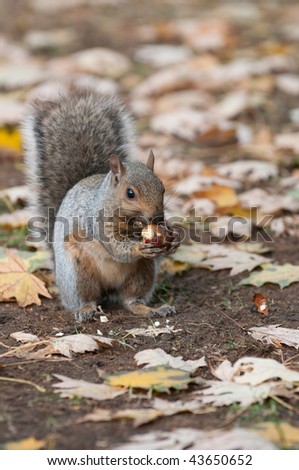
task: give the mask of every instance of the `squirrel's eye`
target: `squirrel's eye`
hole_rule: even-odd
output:
[[[135,198],[135,193],[133,189],[131,188],[127,188],[127,197],[131,199]]]

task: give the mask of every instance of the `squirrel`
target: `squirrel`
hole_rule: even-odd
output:
[[[61,302],[66,309],[73,312],[77,321],[84,322],[92,320],[99,306],[107,298],[116,299],[126,310],[140,316],[155,315],[167,316],[176,312],[173,306],[165,305],[155,308],[148,306],[153,294],[157,274],[158,258],[171,253],[180,245],[178,234],[164,222],[164,186],[154,172],[154,155],[151,150],[146,164],[131,158],[136,152],[131,118],[118,96],[106,95],[95,89],[72,85],[51,100],[36,99],[32,104],[32,110],[23,123],[23,134],[26,175],[35,203],[35,207],[44,218],[48,241],[54,253],[55,281],[60,291]],[[142,240],[141,229],[152,223],[165,223],[168,233],[168,243],[160,245]]]

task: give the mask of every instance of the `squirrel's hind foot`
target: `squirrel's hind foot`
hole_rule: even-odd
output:
[[[176,314],[176,310],[174,307],[167,304],[165,304],[160,307],[151,309],[151,316],[167,317],[172,316]]]
[[[174,307],[167,304],[165,304],[161,306],[156,308],[147,306],[140,302],[136,301],[131,303],[124,306],[131,312],[136,315],[143,316],[158,317],[156,316],[163,317],[167,317],[172,316],[176,314],[176,311]]]
[[[93,307],[95,306],[87,305],[78,310],[75,314],[75,317],[76,321],[83,323],[86,323],[92,321],[97,310]]]

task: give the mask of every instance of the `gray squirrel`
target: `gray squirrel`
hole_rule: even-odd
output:
[[[48,237],[54,253],[55,277],[63,306],[74,313],[76,320],[83,322],[90,321],[105,297],[116,299],[126,309],[134,314],[143,316],[151,314],[165,316],[175,313],[174,307],[166,305],[156,308],[148,306],[153,294],[156,278],[158,257],[172,253],[179,245],[178,235],[171,227],[167,227],[168,241],[160,245],[143,241],[141,231],[146,225],[164,222],[164,186],[154,172],[154,154],[150,153],[147,163],[131,160],[135,153],[134,135],[129,115],[117,97],[103,94],[91,88],[72,85],[53,100],[34,100],[31,114],[24,120],[23,131],[26,175],[38,213],[44,217]]]

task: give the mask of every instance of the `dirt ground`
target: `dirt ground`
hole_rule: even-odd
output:
[[[231,424],[249,427],[261,421],[286,421],[295,426],[299,426],[299,416],[272,400],[262,406],[256,405],[239,415],[234,407],[219,408],[215,412],[200,415],[184,414],[161,418],[136,430],[129,421],[77,424],[77,420],[96,407],[95,401],[87,399],[65,399],[53,392],[52,384],[57,381],[52,374],[61,374],[71,377],[99,383],[98,368],[109,373],[136,369],[134,354],[140,350],[150,348],[161,348],[168,353],[190,359],[195,359],[205,355],[210,364],[215,365],[226,358],[233,361],[243,356],[251,356],[288,359],[297,353],[293,348],[284,347],[282,351],[270,345],[265,346],[251,337],[246,330],[255,326],[279,324],[291,328],[299,328],[299,308],[298,283],[282,290],[277,286],[267,285],[261,289],[250,287],[235,287],[242,276],[229,277],[227,271],[214,272],[204,269],[192,269],[186,272],[172,276],[166,273],[159,278],[155,301],[158,306],[163,300],[176,306],[177,315],[170,319],[170,324],[180,331],[174,335],[166,334],[156,338],[128,337],[111,349],[102,349],[95,353],[78,355],[72,360],[55,359],[27,363],[14,358],[6,359],[0,366],[6,377],[29,380],[45,387],[46,392],[42,394],[31,386],[1,381],[1,397],[0,430],[1,442],[16,441],[30,436],[46,440],[46,449],[112,449],[128,440],[128,436],[157,429],[170,430],[179,427],[189,427],[208,430],[212,429],[229,428]],[[70,23],[78,30],[80,47],[84,48],[100,44],[124,51],[130,56],[135,39],[129,26],[160,18],[187,16],[197,11],[197,3],[205,12],[209,2],[180,2],[156,4],[154,9],[151,2],[125,2],[123,7],[104,6],[100,11],[82,5],[57,18],[49,14],[32,17],[29,4],[20,0],[16,2],[1,2],[0,27],[4,33],[17,40],[36,23],[40,29],[64,26]],[[100,323],[99,318],[89,324],[77,324],[70,313],[65,312],[57,297],[50,300],[44,298],[41,306],[33,306],[22,309],[15,303],[0,304],[0,352],[5,352],[3,345],[11,346],[16,344],[10,337],[11,332],[26,331],[45,338],[58,332],[71,333],[78,332],[94,334],[98,328],[107,336],[122,340],[127,329],[148,326],[153,320],[139,318],[117,308],[107,308],[105,313],[109,319],[109,323]],[[269,255],[277,262],[299,264],[298,238],[282,236],[270,244],[271,251]],[[22,184],[24,179],[19,163],[3,152],[0,155],[1,172],[0,177],[0,188]],[[253,307],[252,297],[258,290],[268,297],[271,315],[266,316],[259,315]],[[281,112],[278,116],[275,112],[272,118],[273,127],[277,129],[284,118],[285,103],[278,94],[272,108]],[[121,396],[108,403],[102,402],[100,407],[138,407],[138,401]],[[278,18],[279,12],[274,9],[267,25],[270,31],[271,20]],[[211,374],[205,369],[199,373],[211,378]],[[179,393],[174,391],[168,399],[176,399]],[[77,46],[63,52],[67,53],[77,50]],[[248,36],[248,43],[252,44],[253,38]],[[224,156],[230,151],[224,149]],[[166,320],[160,320],[162,327]],[[185,392],[179,392],[182,398]]]

